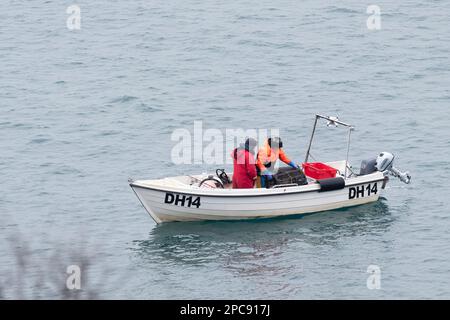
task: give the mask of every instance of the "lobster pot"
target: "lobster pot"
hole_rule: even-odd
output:
[[[272,177],[275,178],[270,181],[268,181],[268,187],[272,187],[278,185],[284,185],[291,184],[300,185],[304,185],[308,184],[307,178],[306,177],[302,170],[297,169],[289,167],[283,167],[278,170],[278,172]]]

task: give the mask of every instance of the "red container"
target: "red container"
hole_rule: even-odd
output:
[[[323,163],[317,162],[315,163],[303,163],[302,165],[305,175],[309,177],[317,180],[322,179],[332,178],[336,177],[337,170]]]

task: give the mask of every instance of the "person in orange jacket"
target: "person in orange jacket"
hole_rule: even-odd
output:
[[[263,147],[259,149],[256,162],[257,171],[260,181],[261,187],[265,188],[267,184],[267,180],[273,180],[273,173],[272,171],[276,161],[279,159],[293,168],[299,168],[296,164],[288,158],[283,149],[283,143],[279,137],[268,138]]]
[[[257,145],[257,141],[252,138],[248,138],[245,142],[245,144],[233,150],[231,155],[233,159],[233,165],[234,169],[232,183],[234,189],[254,188],[254,183],[257,177],[257,174],[255,165],[254,150]]]

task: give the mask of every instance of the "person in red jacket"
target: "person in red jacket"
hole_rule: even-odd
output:
[[[231,155],[233,159],[234,169],[232,183],[234,189],[253,188],[257,175],[255,163],[254,150],[257,145],[256,139],[248,138],[245,142],[245,144],[233,150]]]

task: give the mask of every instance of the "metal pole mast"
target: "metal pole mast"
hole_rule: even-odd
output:
[[[316,128],[318,120],[318,114],[317,116],[316,114],[315,121],[313,129],[310,140],[306,155],[305,159],[305,163],[307,163],[309,158],[310,151],[312,143]]]

